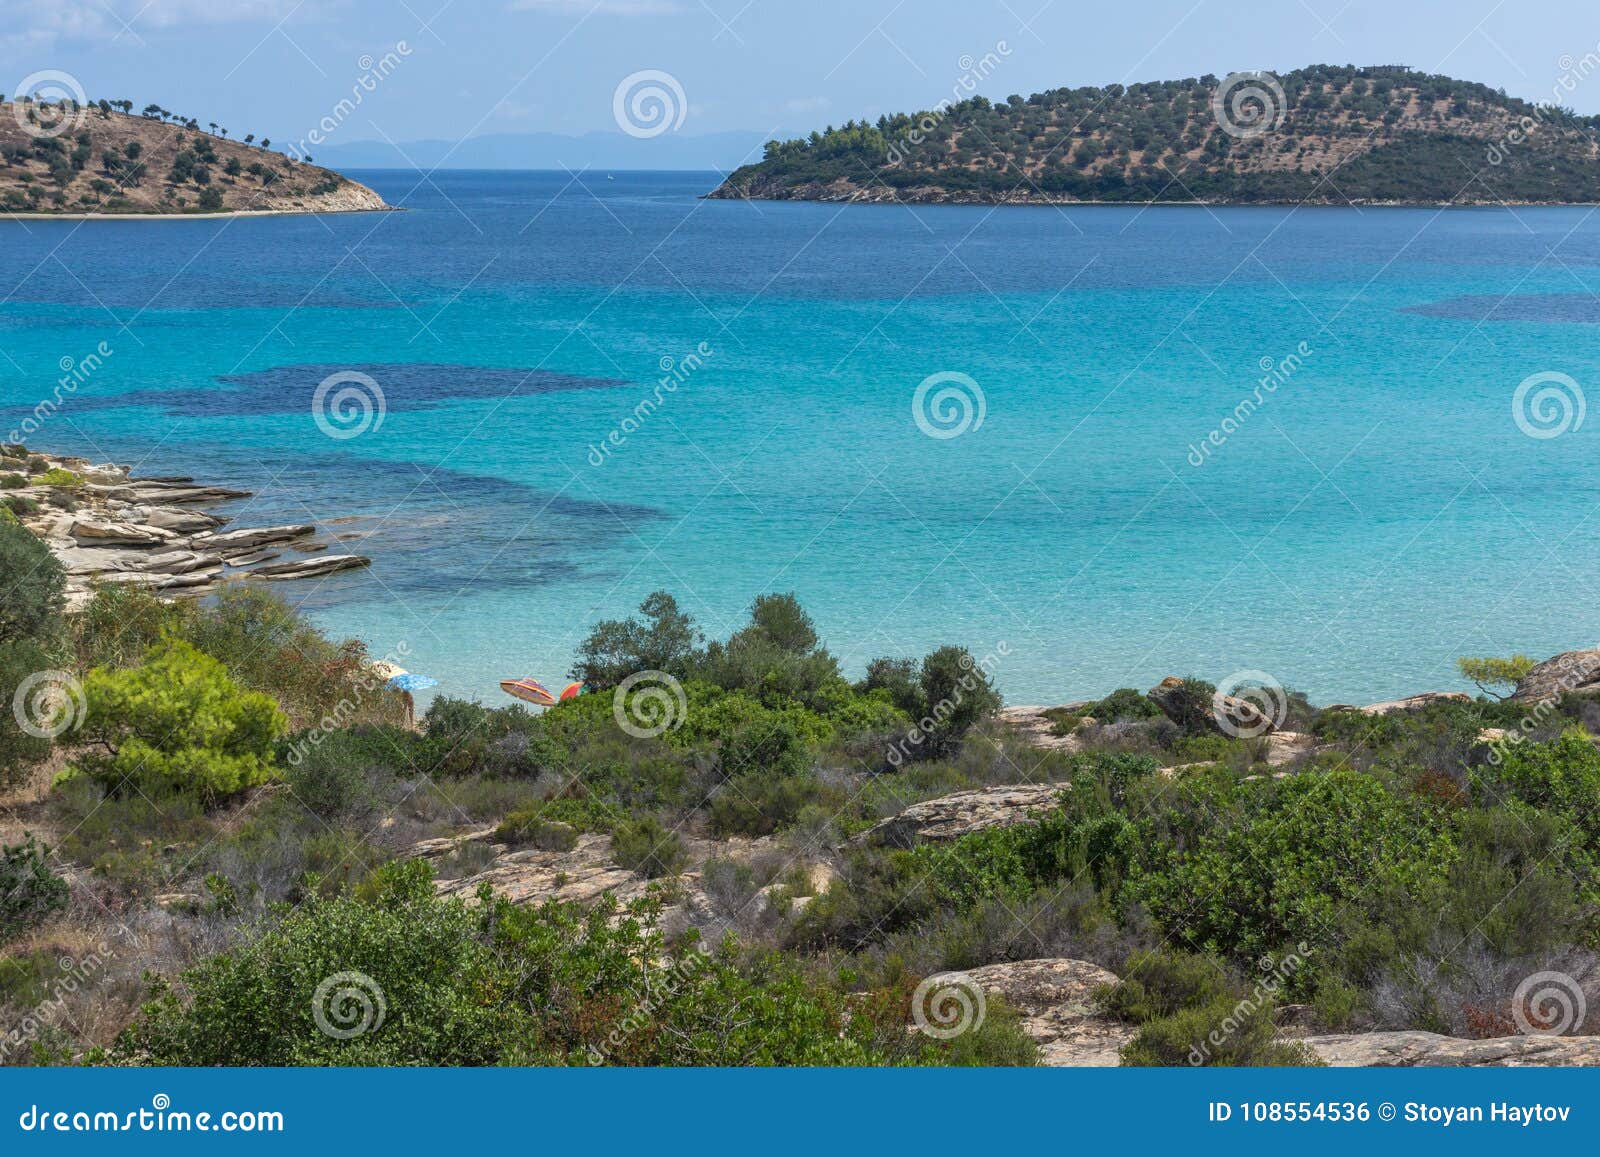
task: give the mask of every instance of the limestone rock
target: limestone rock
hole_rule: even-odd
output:
[[[1511,697],[1514,702],[1535,703],[1557,699],[1568,692],[1583,693],[1600,691],[1600,649],[1571,651],[1559,654],[1534,666],[1518,684]]]
[[[1232,735],[1264,735],[1276,730],[1277,722],[1248,699],[1226,695],[1215,695],[1205,708],[1198,722],[1212,731]],[[1183,703],[1181,692],[1185,680],[1168,676],[1146,694],[1170,719],[1184,726],[1193,721],[1187,716],[1192,707]]]
[[[1058,750],[1071,754],[1082,749],[1082,741],[1076,735],[1058,735],[1053,732],[1054,722],[1043,714],[1052,709],[1044,706],[1014,706],[1002,708],[998,713],[998,718],[1002,724],[1010,728],[1032,745],[1049,750]],[[1090,700],[1061,705],[1064,711],[1089,706]]]
[[[152,508],[143,518],[144,525],[172,531],[181,534],[195,534],[213,531],[225,524],[226,519],[199,511]]]
[[[70,532],[71,536],[80,543],[95,546],[119,546],[146,547],[165,544],[179,537],[172,532],[155,527],[143,526],[130,523],[101,521],[81,518],[74,520]]]
[[[1600,1066],[1600,1037],[1527,1035],[1474,1040],[1448,1037],[1420,1030],[1312,1036],[1302,1041],[1329,1065],[1343,1067],[1366,1066],[1386,1067],[1397,1066],[1433,1067],[1444,1066],[1490,1067],[1559,1066]]]
[[[900,813],[881,821],[859,837],[862,842],[907,847],[917,842],[953,840],[976,831],[1031,822],[1054,807],[1063,788],[1061,784],[1028,785],[1024,784],[967,790],[913,804]]]
[[[1120,1065],[1119,1050],[1133,1037],[1136,1028],[1097,1011],[1093,997],[1096,989],[1118,983],[1116,975],[1092,963],[1066,958],[1054,958],[988,965],[968,971],[967,975],[987,993],[1000,995],[1023,1014],[1022,1030],[1040,1045],[1043,1065],[1110,1067]]]
[[[288,580],[319,576],[369,566],[371,559],[364,556],[340,555],[324,555],[316,557],[260,566],[248,572],[253,577],[274,580]]]
[[[500,856],[487,870],[462,879],[435,881],[439,894],[471,897],[483,882],[515,904],[537,904],[552,898],[581,903],[592,903],[608,892],[624,903],[645,895],[650,881],[612,862],[610,837],[591,833],[580,836],[576,847],[568,852],[527,849]]]
[[[225,551],[254,549],[266,545],[290,541],[313,534],[316,527],[309,525],[293,525],[263,528],[245,528],[229,531],[220,531],[195,537],[194,545],[208,550]]]
[[[1437,703],[1451,702],[1472,703],[1472,697],[1463,692],[1425,692],[1400,699],[1375,703],[1359,707],[1342,704],[1329,705],[1325,710],[1353,710],[1368,715],[1377,716],[1415,710]]]

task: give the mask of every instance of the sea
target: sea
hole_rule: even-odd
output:
[[[1009,703],[1053,703],[1192,674],[1219,683],[1249,672],[1327,704],[1462,687],[1458,656],[1555,653],[1600,642],[1600,414],[1586,415],[1586,391],[1600,399],[1600,219],[1593,208],[846,205],[706,200],[717,173],[353,171],[403,212],[374,214],[136,221],[0,220],[0,437],[253,491],[224,511],[240,526],[312,521],[333,549],[370,555],[370,569],[276,586],[321,626],[440,681],[436,692],[505,703],[497,681],[522,675],[560,684],[596,621],[630,614],[650,591],[669,590],[711,638],[736,631],[755,595],[794,591],[851,678],[876,656],[913,656],[955,642],[982,659]]]

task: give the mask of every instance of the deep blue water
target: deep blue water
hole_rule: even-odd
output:
[[[1600,415],[1547,439],[1524,434],[1512,410],[1518,385],[1534,373],[1565,373],[1580,391],[1600,386],[1600,222],[1590,209],[913,208],[701,201],[711,174],[445,173],[355,173],[407,213],[151,222],[0,221],[0,435],[55,389],[62,361],[113,350],[30,442],[256,490],[239,520],[333,520],[377,561],[369,571],[280,587],[331,629],[363,635],[379,654],[405,642],[411,668],[441,677],[446,691],[493,698],[503,676],[562,677],[593,620],[629,612],[652,588],[672,589],[711,634],[727,634],[757,592],[796,590],[852,674],[877,654],[913,654],[950,640],[1003,657],[996,677],[1012,702],[1060,700],[1190,672],[1213,679],[1256,668],[1325,702],[1458,686],[1456,656],[1595,645]],[[330,438],[312,415],[318,383],[339,372],[365,373],[385,392],[384,419],[357,437]],[[912,415],[918,383],[941,371],[968,375],[983,396],[983,422],[952,439],[926,436]]]

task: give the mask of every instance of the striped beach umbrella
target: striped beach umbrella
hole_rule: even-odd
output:
[[[580,681],[568,684],[563,690],[559,696],[562,701],[573,699],[584,693],[586,689],[585,684]]]
[[[558,701],[556,696],[535,679],[528,678],[502,680],[499,685],[505,693],[525,702],[544,707],[553,706]]]

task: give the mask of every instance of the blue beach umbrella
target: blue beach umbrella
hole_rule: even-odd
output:
[[[388,679],[388,685],[398,690],[409,692],[419,691],[438,685],[438,680],[425,675],[412,673],[403,673]]]

